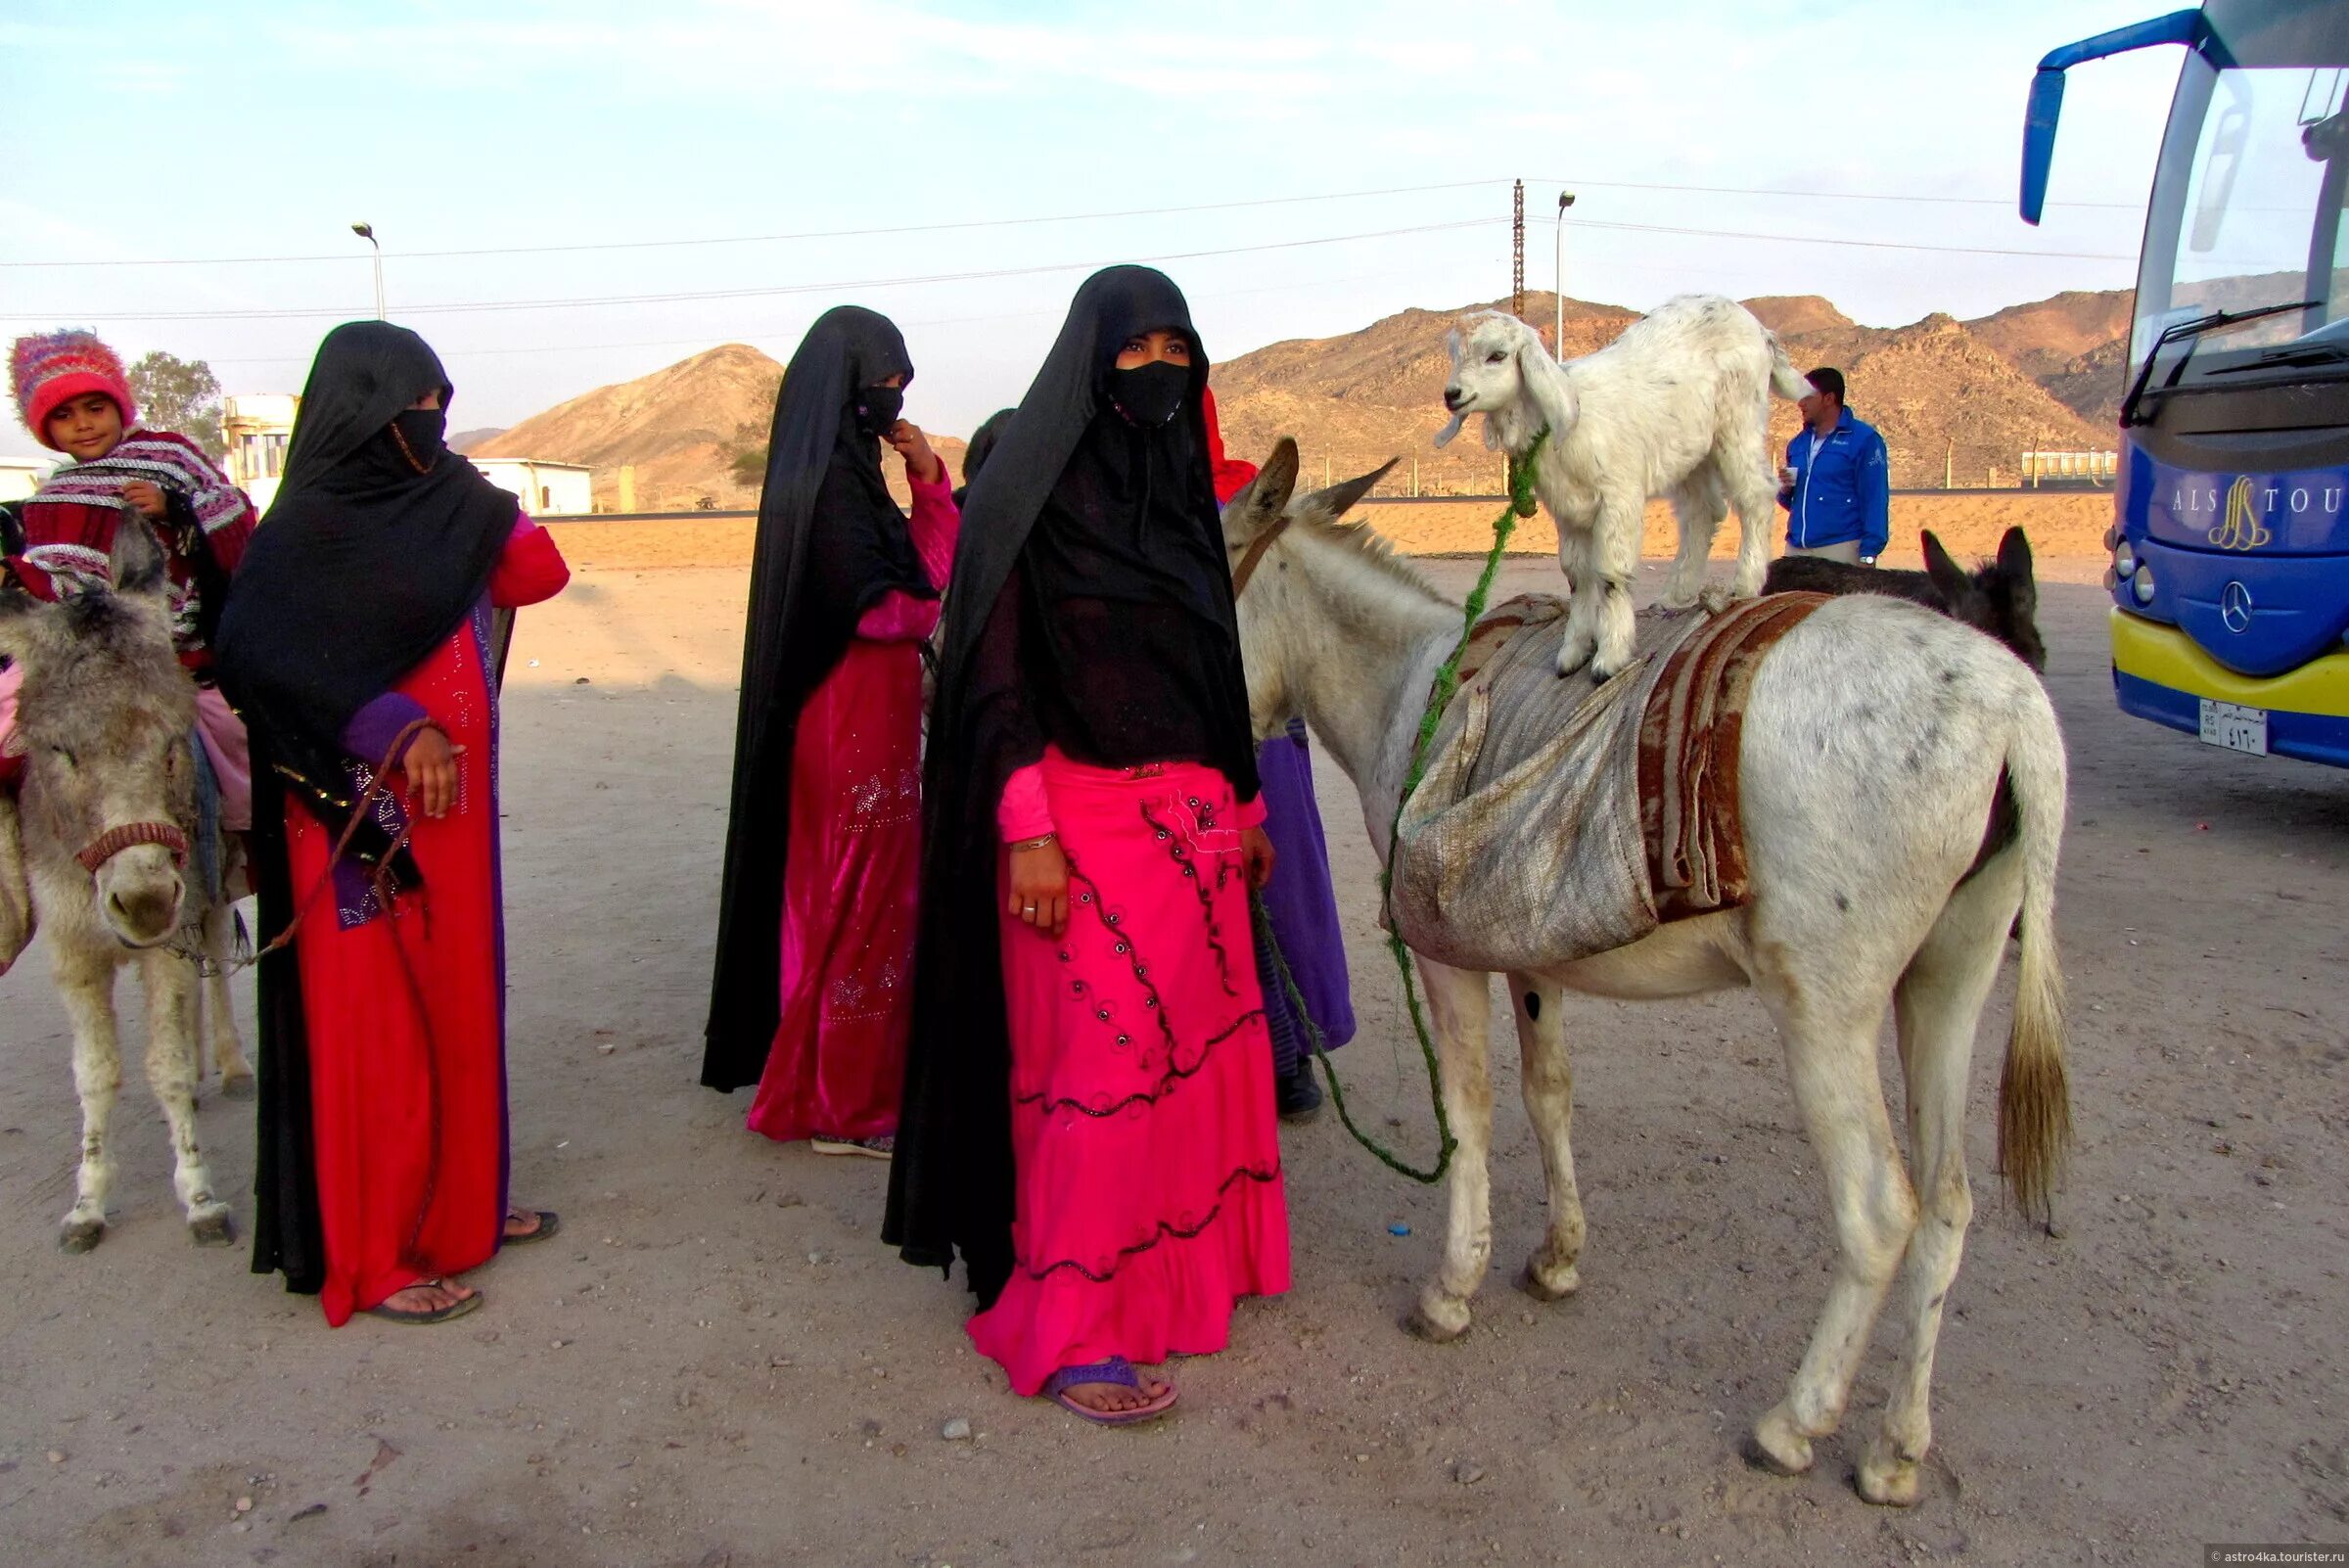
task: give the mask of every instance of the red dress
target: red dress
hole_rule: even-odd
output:
[[[402,777],[396,775],[390,793],[414,825],[412,853],[424,886],[398,896],[388,910],[346,866],[328,875],[335,835],[297,801],[286,806],[291,881],[305,908],[297,942],[308,1038],[317,1185],[327,1264],[321,1303],[332,1325],[425,1278],[460,1273],[486,1261],[500,1245],[508,1170],[504,1032],[505,981],[498,841],[496,700],[485,673],[488,610],[537,603],[561,590],[570,573],[552,537],[520,519],[480,607],[435,654],[354,719],[344,737],[353,755],[379,760],[408,719],[425,716],[462,750],[458,800],[437,820],[415,810]]]
[[[852,1139],[892,1134],[897,1126],[909,1026],[920,854],[921,643],[937,625],[941,603],[892,591],[865,613],[842,660],[803,706],[795,730],[789,807],[789,852],[783,874],[779,1024],[746,1123],[777,1141],[818,1136]],[[910,536],[932,584],[943,586],[950,571],[960,520],[947,480],[913,485]]]

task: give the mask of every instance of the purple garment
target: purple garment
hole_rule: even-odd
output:
[[[1344,947],[1323,827],[1314,796],[1307,732],[1301,721],[1292,720],[1288,732],[1261,746],[1258,761],[1267,816],[1265,827],[1276,853],[1274,874],[1263,897],[1272,934],[1313,1020],[1321,1030],[1325,1046],[1333,1048],[1351,1039],[1356,1032]],[[1292,1076],[1312,1047],[1259,939],[1259,963],[1263,974],[1267,1026],[1273,1040],[1276,1076]]]

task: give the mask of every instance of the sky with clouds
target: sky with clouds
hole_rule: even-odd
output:
[[[0,12],[0,77],[13,111],[0,123],[0,333],[92,325],[130,357],[153,347],[210,362],[230,392],[298,391],[318,337],[336,321],[373,313],[369,252],[348,225],[367,219],[383,241],[391,314],[435,342],[459,388],[454,426],[497,425],[732,339],[786,359],[808,321],[835,302],[869,303],[903,325],[919,370],[908,417],[954,434],[1022,392],[1076,285],[1094,264],[1157,258],[1187,290],[1209,350],[1222,358],[1284,338],[1342,333],[1407,306],[1454,306],[1507,293],[1509,181],[1527,180],[1529,286],[1549,286],[1557,191],[1578,193],[1564,237],[1568,294],[1642,308],[1681,291],[1824,294],[1862,322],[1898,325],[1937,309],[1967,316],[2069,288],[2125,288],[2179,52],[2168,49],[2073,71],[2047,223],[2030,230],[2013,212],[2021,108],[2034,63],[2049,48],[2162,10],[2147,0],[1598,4],[962,4],[556,0],[275,5],[117,0],[100,8],[20,4]],[[12,427],[0,451],[33,449]]]

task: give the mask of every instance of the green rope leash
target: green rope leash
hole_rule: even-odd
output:
[[[1355,1124],[1327,1049],[1325,1036],[1307,1008],[1286,960],[1274,942],[1261,898],[1251,896],[1254,918],[1265,947],[1272,953],[1278,981],[1293,1011],[1303,1023],[1343,1126],[1358,1142],[1392,1171],[1423,1184],[1435,1184],[1445,1177],[1456,1148],[1442,1095],[1440,1066],[1407,948],[1399,934],[1390,931],[1387,944],[1402,978],[1407,1008],[1426,1067],[1439,1145],[1436,1164],[1424,1171],[1408,1165]],[[1412,761],[1401,791],[1380,879],[1382,914],[1390,908],[1393,856],[1404,807],[1423,779],[1433,739],[1457,687],[1459,666],[1486,606],[1517,519],[1533,517],[1538,509],[1533,478],[1534,464],[1550,432],[1544,428],[1522,456],[1509,460],[1509,501],[1494,521],[1494,541],[1477,583],[1464,605],[1463,627],[1457,644],[1438,671],[1415,739]]]

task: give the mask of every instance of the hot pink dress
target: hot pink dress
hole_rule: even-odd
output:
[[[863,615],[845,655],[801,710],[793,751],[788,853],[782,886],[780,1022],[747,1121],[750,1128],[779,1141],[820,1136],[860,1139],[892,1133],[897,1126],[909,1024],[920,853],[921,644],[938,624],[940,602],[892,591]],[[912,485],[911,538],[929,580],[942,587],[949,575],[960,522],[947,480]]]

